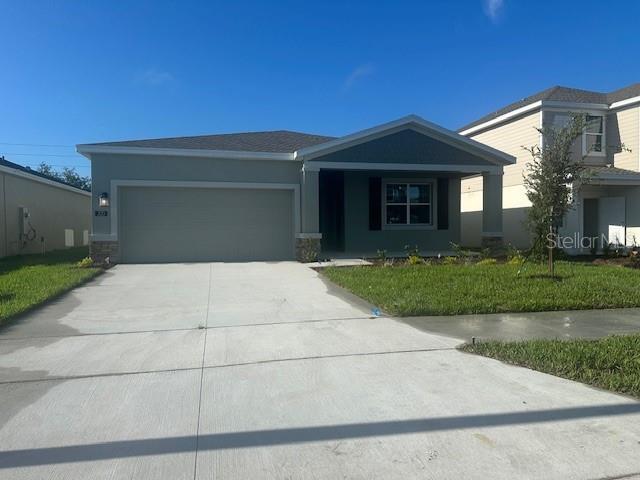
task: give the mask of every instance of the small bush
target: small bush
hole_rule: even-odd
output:
[[[477,262],[476,265],[480,266],[489,265],[496,265],[497,263],[497,259],[493,258],[483,258],[483,259]]]
[[[458,260],[458,263],[469,265],[473,263],[478,256],[478,254],[472,250],[463,248],[461,245],[451,242],[450,246]]]
[[[383,249],[378,249],[376,253],[376,258],[379,262],[383,264],[386,263],[387,259],[387,250]]]
[[[419,257],[420,255],[419,249],[417,245],[412,245],[414,246],[408,245],[403,246],[407,256],[407,257],[414,256],[415,256]]]
[[[412,265],[417,265],[422,264],[425,262],[424,261],[420,256],[411,254],[407,258],[407,264]]]
[[[519,258],[523,257],[522,251],[518,249],[511,244],[509,243],[506,248],[506,254],[507,260],[510,260],[514,258]]]
[[[459,263],[459,259],[457,257],[449,256],[444,258],[442,263],[445,265],[452,265],[457,264]]]
[[[520,256],[514,256],[510,258],[509,258],[506,263],[509,265],[513,265],[518,266],[522,265],[524,262],[524,257]]]
[[[480,251],[480,258],[482,259],[486,259],[491,258],[492,252],[490,248],[486,247],[487,248],[482,248]]]
[[[94,262],[92,258],[88,256],[86,257],[85,257],[81,260],[77,262],[76,266],[79,268],[90,268],[94,266]]]

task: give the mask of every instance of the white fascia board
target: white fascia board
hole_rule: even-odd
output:
[[[197,149],[157,148],[137,147],[128,147],[100,145],[87,145],[81,144],[76,146],[77,152],[90,159],[93,154],[143,155],[160,156],[168,156],[191,157],[238,160],[261,160],[294,161],[294,153],[249,152],[245,151],[233,151],[219,150]]]
[[[81,189],[64,184],[51,180],[35,175],[19,170],[4,166],[0,166],[0,172],[6,173],[50,186],[66,190],[71,192],[90,197],[92,193]]]
[[[583,103],[540,100],[506,113],[495,118],[464,130],[459,133],[462,135],[469,135],[504,122],[528,112],[533,111],[539,108],[556,108],[558,109],[580,111],[586,110],[607,111],[610,106],[606,104],[590,103]]]
[[[543,107],[555,108],[559,108],[567,110],[575,109],[576,111],[589,110],[600,110],[604,111],[608,110],[609,104],[591,103],[562,102],[560,101],[546,101],[541,102]]]
[[[515,163],[516,159],[512,156],[428,121],[416,115],[409,115],[400,119],[367,129],[327,142],[314,146],[301,149],[295,152],[295,158],[299,159],[308,160],[361,144],[408,128],[483,158],[496,165],[507,165]]]
[[[464,130],[459,133],[462,135],[468,135],[484,129],[491,126],[501,123],[510,119],[531,111],[535,110],[541,107],[543,102],[541,101],[537,101],[519,108],[510,112],[504,114],[487,121]]]
[[[490,173],[499,174],[503,172],[503,167],[496,165],[477,165],[455,164],[411,164],[389,163],[361,162],[318,162],[306,162],[303,167],[305,171],[318,171],[322,169],[357,170],[372,170],[395,171],[423,171],[446,172],[473,173]]]
[[[635,103],[639,103],[640,101],[640,96],[636,96],[631,98],[612,103],[610,107],[611,110],[627,106]]]

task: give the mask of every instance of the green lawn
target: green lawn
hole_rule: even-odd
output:
[[[574,340],[570,341],[554,340],[535,340],[515,342],[502,342],[494,341],[462,346],[461,350],[501,360],[507,363],[518,365],[621,393],[640,397],[640,335],[627,335],[623,336],[613,336],[598,340]]]
[[[517,312],[634,307],[640,306],[640,270],[611,266],[562,261],[555,264],[559,279],[553,280],[546,276],[546,265],[528,263],[522,274],[518,275],[518,266],[506,264],[490,265],[445,265],[441,264],[406,266],[338,267],[327,268],[322,271],[329,279],[389,313],[398,316],[470,314],[477,313]]]
[[[75,248],[51,252],[44,255],[29,255],[10,257],[0,260],[0,326],[9,319],[34,307],[49,299],[67,291],[98,274],[102,270],[98,268],[79,268],[75,266],[77,262],[88,255],[88,248]]]

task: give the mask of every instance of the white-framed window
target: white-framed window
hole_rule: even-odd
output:
[[[605,117],[602,115],[586,115],[586,123],[582,139],[582,145],[583,155],[605,155]]]
[[[584,112],[586,124],[581,138],[582,148],[582,155],[602,156],[606,155],[606,144],[605,140],[606,122],[606,117],[595,110],[590,112]],[[557,111],[549,110],[545,119],[545,125],[558,129],[566,127],[571,118],[571,113],[564,111]]]
[[[384,183],[383,195],[384,199],[383,220],[383,224],[388,227],[401,226],[431,227],[434,223],[433,214],[433,204],[434,186],[433,182],[428,181],[408,182],[390,180]]]

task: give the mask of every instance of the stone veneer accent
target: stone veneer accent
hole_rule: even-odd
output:
[[[94,262],[101,264],[110,263],[117,263],[119,251],[119,241],[91,241],[90,246],[90,255]]]
[[[317,261],[321,250],[321,234],[300,234],[296,238],[295,247],[296,259],[300,262],[307,263]]]

